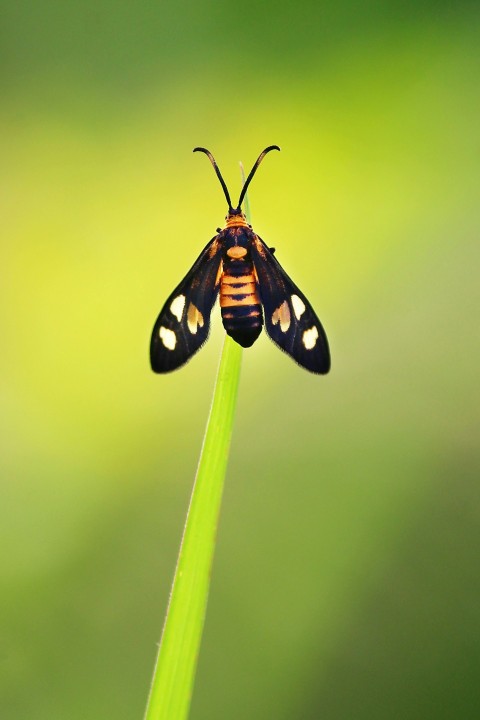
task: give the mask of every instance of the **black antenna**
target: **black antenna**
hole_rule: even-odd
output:
[[[273,150],[277,150],[280,151],[280,148],[276,145],[271,145],[264,150],[259,156],[255,163],[246,180],[242,189],[238,204],[238,209],[240,208],[245,195],[249,185],[259,165],[267,153]]]
[[[212,154],[205,148],[201,147],[197,147],[192,151],[195,152],[200,151],[207,155],[215,171],[223,189],[228,205],[229,211],[233,211],[229,194],[228,190],[219,169],[215,160]]]

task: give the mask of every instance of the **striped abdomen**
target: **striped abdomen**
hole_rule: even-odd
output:
[[[262,308],[260,302],[257,284],[252,261],[246,257],[232,257],[231,251],[236,248],[232,248],[227,254],[223,266],[220,288],[220,304],[223,324],[227,333],[239,344],[244,347],[250,347],[258,337],[261,332],[263,324]],[[239,252],[241,248],[237,248]]]

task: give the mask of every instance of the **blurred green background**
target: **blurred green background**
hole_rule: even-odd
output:
[[[227,207],[208,160],[191,152],[199,144],[214,152],[234,198],[240,189],[239,159],[249,168],[263,147],[278,142],[283,153],[268,156],[251,186],[253,225],[312,302],[327,329],[332,348],[332,374],[323,379],[301,370],[264,336],[244,355],[238,413],[223,505],[207,620],[192,707],[192,719],[356,720],[477,718],[480,706],[479,455],[478,305],[480,8],[475,2],[212,2],[18,0],[2,4],[1,199],[1,533],[2,540],[1,717],[10,720],[92,720],[142,718],[223,337],[217,307],[210,342],[184,369],[162,378],[148,367],[149,332],[165,299],[223,220]]]

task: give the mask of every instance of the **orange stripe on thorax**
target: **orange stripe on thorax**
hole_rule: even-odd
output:
[[[226,296],[232,296],[242,294],[252,294],[256,292],[256,283],[254,282],[241,283],[243,284],[236,283],[235,286],[229,284],[225,284],[221,289],[221,293]]]
[[[253,273],[247,275],[239,276],[235,276],[224,273],[222,276],[220,290],[220,307],[228,307],[244,305],[255,305],[260,304],[260,299],[258,293],[258,286]]]
[[[228,275],[228,271],[223,273],[222,278],[222,284],[225,285],[244,284],[251,283],[255,283],[256,279],[253,272],[243,275],[238,276],[229,274]]]
[[[220,308],[227,307],[250,306],[259,305],[259,299],[258,294],[254,293],[255,294],[250,294],[244,295],[239,298],[233,297],[226,295],[220,294]]]

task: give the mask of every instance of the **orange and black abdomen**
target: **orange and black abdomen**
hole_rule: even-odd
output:
[[[227,251],[223,264],[223,272],[220,285],[220,302],[223,325],[227,333],[238,343],[244,347],[250,347],[258,337],[262,330],[263,322],[262,308],[258,292],[258,287],[253,264],[245,248],[238,246],[234,246]]]

